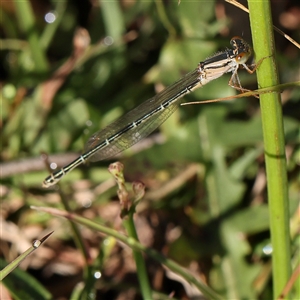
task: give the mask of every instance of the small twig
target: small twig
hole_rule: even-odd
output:
[[[284,288],[282,292],[278,298],[277,300],[281,300],[285,299],[287,295],[288,295],[292,288],[294,284],[300,275],[300,265],[298,265],[296,269],[294,271],[288,282]]]
[[[293,39],[288,35],[286,34],[278,28],[277,27],[273,25],[274,30],[276,31],[283,36],[298,48],[300,49],[300,44]],[[244,6],[240,3],[235,0],[224,0],[227,2],[235,6],[248,13],[249,13],[249,10]]]
[[[214,99],[198,101],[191,102],[181,103],[181,106],[191,105],[198,104],[202,104],[218,102],[231,100],[239,98],[247,97],[269,93],[280,93],[285,89],[300,86],[300,81],[295,81],[297,82],[286,83],[271,87],[250,91],[240,94],[232,96],[225,97]]]
[[[1,178],[6,178],[14,175],[19,174],[27,173],[33,171],[40,171],[45,169],[45,164],[42,154],[40,157],[30,158],[8,162],[2,163],[0,164],[1,174]],[[59,165],[64,165],[67,161],[71,161],[78,157],[78,153],[66,153],[64,154],[50,155],[48,158],[49,161],[54,161]]]

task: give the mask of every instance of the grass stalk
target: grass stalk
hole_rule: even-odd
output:
[[[137,271],[137,275],[139,280],[141,292],[143,297],[143,299],[152,299],[152,292],[150,286],[146,268],[145,262],[142,254],[141,251],[133,249],[133,254],[136,265]],[[133,212],[130,212],[126,219],[123,220],[123,224],[130,238],[132,238],[137,241],[139,240],[137,234],[133,218]]]
[[[77,215],[69,212],[47,207],[39,207],[31,206],[31,208],[39,211],[43,211],[51,214],[57,216],[63,217],[77,223],[92,229],[100,232],[108,236],[114,237],[119,241],[125,244],[135,251],[142,251],[150,257],[159,262],[168,268],[175,273],[181,276],[188,282],[193,285],[202,292],[205,297],[212,300],[220,300],[224,299],[203,282],[202,283],[201,279],[196,277],[178,264],[162,255],[155,250],[144,246],[137,240],[131,237],[126,236],[113,229],[95,222],[91,220]]]

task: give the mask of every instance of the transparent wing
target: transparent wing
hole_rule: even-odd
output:
[[[100,149],[88,160],[93,161],[99,161],[114,156],[120,152],[130,147],[142,139],[147,136],[162,124],[176,109],[182,101],[181,98],[191,90],[201,86],[198,69],[195,70],[187,74],[179,80],[155,96],[149,99],[103,129],[93,134],[89,139],[85,147],[86,151],[93,149],[98,145],[110,139],[116,135],[115,139],[112,139],[108,145]],[[126,131],[127,127],[134,123],[137,122],[136,126]],[[164,109],[159,108],[166,103],[168,103]],[[118,136],[116,136],[119,132],[122,133]]]

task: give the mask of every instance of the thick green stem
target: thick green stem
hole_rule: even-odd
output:
[[[283,126],[283,121],[280,97],[279,93],[261,94],[260,100],[263,130],[267,181],[268,197],[270,216],[270,227],[273,250],[272,262],[273,266],[273,283],[274,299],[278,297],[288,280],[291,274],[290,251],[289,214],[289,206],[286,163],[285,150],[285,144]],[[264,88],[279,85],[278,73],[276,63],[274,40],[270,4],[268,0],[248,0],[250,19],[254,49],[257,61],[262,58],[266,58],[257,71],[257,75],[259,88]]]

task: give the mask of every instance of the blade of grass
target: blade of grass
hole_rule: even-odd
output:
[[[142,251],[157,261],[164,265],[172,271],[181,276],[191,284],[195,285],[208,299],[215,300],[219,300],[224,299],[208,286],[201,281],[193,275],[184,269],[178,264],[162,255],[155,250],[144,246],[135,239],[124,235],[115,230],[110,228],[94,222],[90,220],[69,212],[47,207],[41,207],[31,206],[31,208],[39,211],[43,211],[57,216],[64,217],[74,222],[78,223],[105,234],[113,237],[130,247],[132,249],[138,251]]]
[[[115,40],[120,39],[122,36],[124,32],[125,24],[124,25],[123,15],[121,11],[120,4],[118,1],[99,1],[99,4],[102,10],[102,15],[106,30],[106,33],[110,36]]]
[[[261,94],[260,100],[264,141],[267,183],[270,220],[270,224],[271,238],[273,250],[272,262],[273,270],[273,298],[277,298],[289,279],[291,273],[290,252],[289,213],[289,206],[287,177],[283,121],[280,94],[273,93],[271,94]],[[263,61],[260,67],[257,71],[258,85],[262,88],[279,85],[278,72],[276,64],[274,40],[271,13],[270,6],[270,2],[265,0],[248,0],[251,30],[252,31],[253,45],[257,61],[262,58],[272,56]]]
[[[54,22],[47,25],[44,30],[40,38],[40,45],[45,52],[48,48],[58,28],[61,23],[64,16],[64,13],[66,9],[67,5],[67,1],[65,0],[61,0],[56,3],[55,4],[55,10],[54,8],[55,18],[56,18]]]
[[[8,275],[1,283],[1,299],[9,299],[20,300],[29,299],[50,300],[54,298],[49,291],[36,279],[28,271],[23,270],[20,268],[16,268],[13,272]],[[0,268],[6,265],[6,262],[0,258]],[[5,298],[5,289],[7,289],[9,296]]]
[[[159,0],[155,0],[156,7],[160,20],[168,32],[171,39],[176,37],[176,30],[172,24],[169,20],[165,10],[163,1]]]
[[[24,252],[15,259],[2,270],[0,272],[0,281],[1,281],[9,274],[25,259],[33,252],[39,247],[52,235],[53,231],[52,231],[41,239],[40,240],[36,240],[33,242],[31,247],[30,247]]]
[[[21,1],[14,1],[14,5],[15,5],[18,18],[19,25],[26,35],[29,43],[31,54],[32,59],[35,64],[35,70],[39,73],[45,73],[48,69],[48,65],[45,53],[39,43],[39,35],[36,26],[35,18],[32,10],[30,2],[26,0]]]

